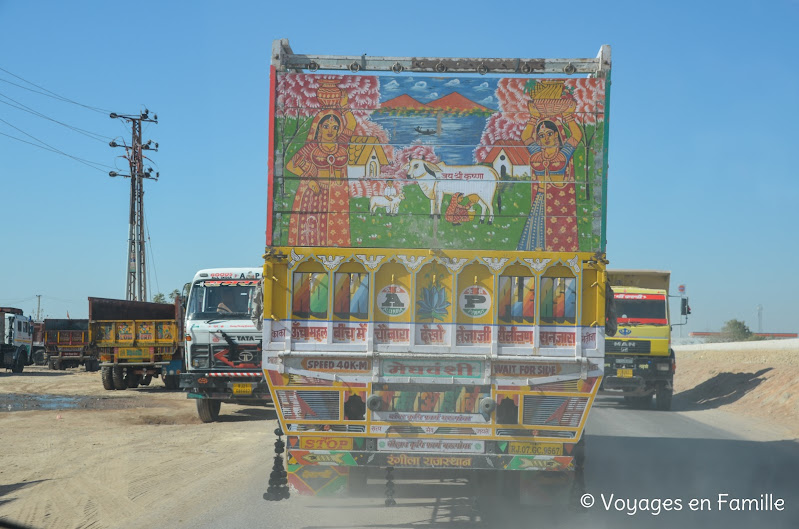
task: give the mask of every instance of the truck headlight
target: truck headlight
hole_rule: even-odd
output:
[[[207,368],[210,366],[209,357],[209,351],[207,346],[192,346],[191,351],[191,366],[194,368]]]

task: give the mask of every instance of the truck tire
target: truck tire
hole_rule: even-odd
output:
[[[112,372],[112,367],[103,367],[101,370],[101,377],[103,386],[105,390],[114,390],[115,388]]]
[[[348,477],[348,493],[353,496],[360,497],[365,496],[368,491],[368,467],[350,467]]]
[[[162,375],[163,381],[165,385],[166,389],[174,390],[179,388],[179,380],[177,375]]]
[[[125,372],[123,366],[114,366],[112,369],[112,378],[115,390],[125,390],[127,387],[127,383],[125,379]]]
[[[20,349],[12,367],[12,373],[22,373],[24,369],[26,362],[26,354],[24,349]]]
[[[631,403],[634,408],[646,410],[651,409],[652,396],[651,394],[646,396],[640,397],[631,397]]]
[[[215,422],[218,418],[221,405],[221,401],[212,399],[197,399],[197,409],[199,417],[203,423],[208,423]]]
[[[670,411],[672,404],[673,390],[665,388],[658,388],[656,395],[656,406],[657,410],[664,411]]]
[[[141,381],[141,385],[144,386],[149,386],[151,382],[152,378],[152,374],[146,374]]]
[[[55,370],[55,360],[51,358],[49,358],[47,363],[48,365],[48,369],[53,370]]]
[[[138,387],[141,380],[141,375],[135,373],[130,369],[126,372],[125,381],[128,388],[134,389]]]
[[[46,352],[42,349],[37,349],[33,354],[33,362],[37,365],[46,365]]]
[[[56,360],[56,369],[59,370],[65,370],[67,366],[67,364],[66,362],[59,359],[60,360]]]

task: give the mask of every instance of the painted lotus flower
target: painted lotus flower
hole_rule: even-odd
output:
[[[446,293],[444,287],[438,287],[432,286],[423,289],[423,299],[417,301],[418,309],[417,316],[422,319],[443,320],[448,314],[447,308],[452,304],[446,300]]]

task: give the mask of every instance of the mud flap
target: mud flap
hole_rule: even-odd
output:
[[[346,493],[348,489],[349,467],[293,464],[290,462],[288,466],[288,483],[292,494],[315,496],[330,496]]]

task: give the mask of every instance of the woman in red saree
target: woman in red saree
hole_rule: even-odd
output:
[[[306,143],[286,164],[286,169],[301,178],[291,212],[288,241],[289,246],[330,246],[347,247],[351,246],[349,220],[349,189],[347,177],[348,151],[349,141],[356,126],[355,118],[346,107],[347,97],[344,92],[339,103],[339,108],[325,108],[318,113],[311,124]]]

